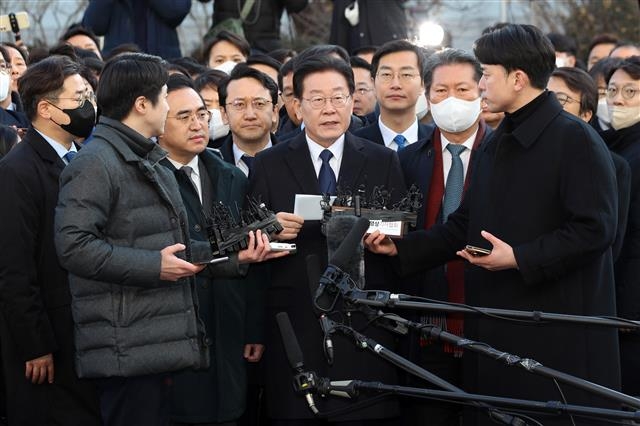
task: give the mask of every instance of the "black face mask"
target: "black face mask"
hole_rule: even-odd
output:
[[[95,124],[96,116],[94,107],[92,103],[86,100],[82,106],[74,109],[62,109],[51,103],[50,104],[68,115],[71,120],[69,124],[59,124],[52,119],[52,121],[71,134],[79,138],[85,138],[90,135]]]

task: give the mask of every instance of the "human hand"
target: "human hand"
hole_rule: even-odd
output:
[[[168,246],[161,250],[161,268],[160,279],[167,281],[176,281],[182,278],[191,276],[196,274],[203,270],[206,265],[195,265],[177,257],[175,253],[185,250],[186,246],[179,243],[169,246]]]
[[[238,252],[238,261],[240,264],[249,263],[255,263],[288,255],[288,252],[279,252],[271,251],[268,236],[258,229],[256,232],[250,231],[247,249],[242,250]]]
[[[398,252],[395,243],[383,233],[377,230],[372,233],[366,236],[363,241],[365,248],[372,252],[376,254],[381,254],[391,256],[396,256]]]
[[[41,384],[45,382],[46,379],[49,384],[54,383],[54,363],[52,354],[50,353],[43,356],[30,360],[25,363],[25,378],[35,384]]]
[[[284,229],[278,234],[273,237],[277,240],[282,241],[295,239],[300,231],[304,223],[304,219],[300,216],[291,213],[283,212],[279,212],[275,215],[277,219]]]
[[[456,254],[473,264],[491,271],[498,271],[508,269],[519,269],[513,252],[513,248],[508,244],[486,231],[481,231],[481,236],[491,243],[493,247],[491,253],[485,256],[475,256],[464,250],[459,250]]]
[[[264,352],[265,346],[261,344],[246,344],[244,347],[244,357],[247,361],[252,363],[259,362]]]

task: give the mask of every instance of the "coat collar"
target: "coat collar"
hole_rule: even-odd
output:
[[[539,96],[546,96],[530,113],[528,118],[523,121],[511,134],[524,148],[531,146],[539,137],[549,124],[552,121],[564,110],[555,97],[546,91]]]
[[[94,137],[102,139],[114,147],[123,157],[128,162],[138,162],[142,159],[147,159],[153,166],[167,156],[167,152],[156,143],[151,140],[144,137],[134,130],[119,121],[107,117],[101,116],[94,132]]]

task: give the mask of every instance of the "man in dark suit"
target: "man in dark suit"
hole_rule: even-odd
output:
[[[263,350],[261,326],[263,307],[262,282],[255,276],[242,279],[219,279],[208,267],[196,276],[199,316],[204,323],[207,335],[205,339],[210,348],[209,368],[199,371],[186,371],[175,374],[171,391],[172,419],[176,425],[225,423],[236,421],[244,410],[246,383],[245,361],[256,362],[260,360]],[[207,241],[207,217],[211,216],[213,203],[221,202],[231,208],[236,215],[235,206],[242,207],[248,187],[248,181],[241,171],[225,162],[207,149],[209,114],[201,97],[195,90],[190,79],[180,75],[173,75],[167,83],[167,100],[170,110],[163,134],[158,139],[159,143],[170,155],[161,162],[174,172],[188,214],[189,234],[192,240]],[[259,261],[268,258],[283,256],[287,253],[269,252],[267,237],[261,235],[255,245],[240,252],[237,259],[243,263]]]
[[[285,240],[296,239],[298,254],[271,262],[271,281],[267,294],[267,318],[266,387],[268,415],[279,425],[314,425],[325,424],[314,418],[303,397],[295,394],[291,386],[291,374],[274,319],[276,312],[286,311],[290,317],[305,356],[305,364],[322,376],[379,380],[389,383],[396,381],[394,369],[371,353],[356,350],[351,340],[342,336],[334,336],[336,358],[332,367],[328,367],[320,350],[322,333],[311,308],[311,297],[306,277],[306,256],[315,253],[325,265],[327,261],[327,239],[321,232],[320,221],[308,220],[293,214],[296,194],[335,194],[336,188],[356,189],[363,185],[370,196],[375,186],[383,185],[400,196],[405,187],[396,153],[352,135],[347,131],[352,111],[353,74],[349,65],[341,60],[328,57],[315,57],[299,63],[294,74],[294,85],[296,110],[305,125],[304,132],[287,142],[283,142],[257,155],[251,180],[251,194],[277,213],[285,228],[278,238]],[[373,406],[330,419],[375,425],[397,424],[397,406],[393,400],[385,400]],[[385,258],[365,258],[366,286],[372,288],[389,287]],[[323,411],[345,406],[345,402],[330,398],[325,401],[317,401],[319,409]],[[393,345],[393,339],[372,327],[366,331],[387,345]],[[366,323],[359,314],[353,313],[353,324],[356,328]]]
[[[478,84],[482,74],[480,63],[472,55],[460,50],[448,49],[433,55],[427,60],[425,78],[426,93],[436,127],[428,137],[410,145],[398,153],[407,185],[417,184],[423,196],[423,208],[418,212],[417,229],[427,229],[437,223],[445,222],[449,214],[458,207],[464,191],[468,186],[470,165],[475,152],[490,137],[491,131],[481,119],[480,92]],[[423,297],[464,304],[464,264],[462,260],[448,262],[446,269],[441,266],[419,274],[407,281],[407,292]],[[461,364],[462,350],[439,342],[418,342],[419,335],[409,341],[408,358],[457,386],[461,386]],[[433,425],[459,425],[460,406],[440,402],[406,399],[407,407],[403,412],[408,426],[419,419]],[[430,313],[421,318],[428,323],[437,324],[445,330],[460,336],[464,334],[462,315],[447,315],[440,313]],[[422,384],[410,381],[411,385],[421,386]]]
[[[5,383],[9,424],[33,425],[54,424],[77,425],[99,425],[100,421],[97,396],[90,384],[77,378],[73,368],[74,350],[69,286],[67,272],[60,266],[54,245],[54,211],[58,196],[58,178],[63,168],[77,154],[74,139],[88,136],[95,122],[94,105],[85,98],[86,87],[78,65],[66,57],[54,56],[31,66],[20,80],[20,93],[24,101],[26,114],[33,126],[20,143],[0,161],[0,175],[3,183],[0,189],[0,274],[0,333],[2,344],[2,366]]]
[[[443,224],[415,233],[415,237],[394,242],[375,231],[365,239],[365,245],[375,252],[398,256],[398,267],[404,272],[424,270],[460,256],[469,262],[465,277],[465,303],[477,306],[586,315],[612,316],[616,313],[611,247],[616,231],[617,201],[614,166],[606,146],[589,125],[564,111],[554,95],[544,89],[555,66],[554,48],[540,30],[530,25],[510,25],[477,39],[475,54],[484,67],[480,87],[491,111],[505,111],[505,118],[492,137],[476,154],[470,186],[459,208]],[[465,323],[465,336],[486,342],[502,350],[535,360],[547,366],[617,390],[620,384],[617,331],[603,328],[580,328],[555,323],[535,328],[493,318],[475,317]],[[475,393],[539,400],[547,400],[558,393],[558,382],[518,369],[508,368],[490,359],[467,351],[463,358],[470,369],[465,369],[465,390]],[[605,400],[560,383],[560,387],[567,401],[588,406],[608,404]],[[475,256],[464,248],[466,244],[492,249],[488,256]],[[494,424],[489,418],[469,415],[469,424]],[[544,425],[567,425],[568,418],[545,418]]]
[[[258,70],[243,64],[238,64],[227,79],[221,82],[218,88],[219,101],[223,119],[230,126],[230,132],[220,148],[224,160],[238,167],[249,178],[255,155],[259,152],[272,146],[276,140],[271,130],[278,117],[278,88],[276,84],[269,76]]]
[[[397,40],[386,43],[376,51],[372,60],[371,69],[371,74],[374,80],[374,86],[380,112],[377,122],[368,125],[354,132],[355,135],[388,147],[397,151],[421,139],[425,139],[433,130],[432,126],[419,123],[416,116],[416,105],[420,96],[424,96],[424,85],[423,80],[424,58],[420,48],[405,40]]]

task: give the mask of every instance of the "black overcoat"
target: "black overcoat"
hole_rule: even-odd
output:
[[[329,368],[323,356],[323,338],[319,324],[312,310],[311,297],[307,276],[305,257],[310,254],[319,255],[323,266],[327,263],[327,239],[322,235],[319,221],[306,221],[295,242],[298,249],[298,253],[271,262],[272,277],[267,293],[267,347],[265,355],[266,384],[268,415],[273,418],[288,419],[313,418],[304,400],[292,391],[292,372],[288,364],[274,316],[281,311],[288,313],[301,346],[306,366],[322,376],[337,380],[355,378],[363,380],[377,380],[387,383],[396,383],[396,369],[369,352],[355,349],[353,342],[338,334],[334,335],[335,363]],[[318,183],[304,132],[294,138],[259,153],[256,158],[250,184],[252,197],[260,198],[273,211],[293,212],[295,194],[319,194]],[[400,196],[405,187],[397,155],[393,151],[346,133],[343,156],[337,181],[338,186],[355,188],[364,183],[369,194],[375,185],[384,185]],[[365,258],[366,288],[389,288],[393,282],[390,278],[391,270],[385,267],[386,259],[379,256]],[[397,415],[397,407],[394,401],[386,401],[341,418],[348,419],[386,418]],[[394,338],[387,333],[370,326],[365,333],[388,347],[394,345]],[[316,401],[321,411],[345,406],[345,401],[330,397],[327,401]],[[355,314],[354,326],[362,326],[359,315]]]
[[[413,238],[398,242],[400,269],[406,272],[434,265],[455,257],[455,252],[468,244],[492,248],[479,234],[485,229],[512,246],[519,268],[495,272],[472,266],[466,270],[465,293],[469,305],[532,311],[557,312],[581,315],[614,315],[616,311],[611,249],[616,230],[617,203],[614,167],[606,146],[593,129],[578,119],[564,112],[555,97],[545,92],[530,109],[527,117],[512,133],[502,123],[491,140],[478,151],[470,186],[460,207],[445,224],[415,233]],[[534,359],[549,367],[613,388],[619,388],[620,379],[616,330],[553,323],[535,326],[468,315],[465,323],[465,335],[520,356]],[[513,367],[507,367],[487,357],[473,356],[465,351],[465,389],[472,392],[540,400],[561,400],[554,382]],[[569,403],[591,405],[601,402],[564,384],[560,385]],[[546,418],[544,424],[555,424]],[[556,424],[566,424],[566,418]],[[485,416],[482,421],[489,424]]]

